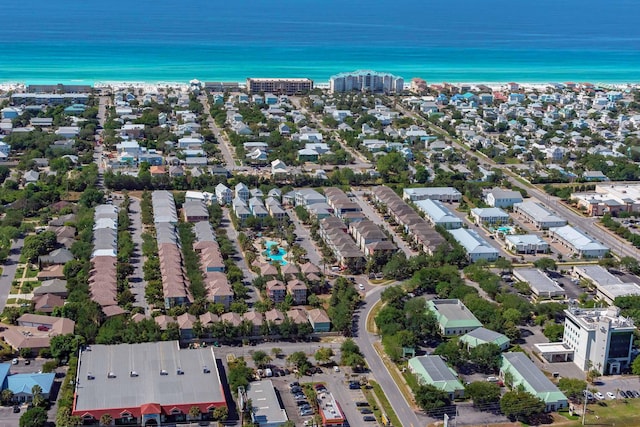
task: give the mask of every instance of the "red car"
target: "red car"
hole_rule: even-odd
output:
[[[48,327],[44,325],[39,325],[37,328],[38,331],[49,331],[49,327]]]

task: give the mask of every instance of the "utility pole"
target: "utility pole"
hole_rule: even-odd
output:
[[[582,419],[582,425],[585,425],[585,420],[587,407],[588,397],[587,390],[586,388],[583,392],[584,401]]]

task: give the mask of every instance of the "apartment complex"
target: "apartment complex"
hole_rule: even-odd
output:
[[[342,73],[331,76],[329,83],[331,93],[341,93],[355,91],[374,93],[402,93],[404,86],[404,78],[385,73],[381,73],[369,70],[360,70],[352,72]]]
[[[275,94],[282,94],[289,95],[310,93],[314,86],[313,80],[306,78],[247,78],[246,85],[247,91],[251,94],[257,94],[261,92],[267,92]]]

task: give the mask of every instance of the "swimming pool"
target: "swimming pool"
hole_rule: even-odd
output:
[[[514,230],[514,228],[510,226],[501,226],[497,228],[497,231],[506,234],[513,234]]]
[[[273,261],[280,263],[280,265],[286,265],[287,261],[283,259],[287,253],[283,248],[279,247],[278,249],[278,253],[276,254],[271,253],[271,247],[278,244],[277,242],[273,241],[266,241],[265,243],[266,249],[263,253],[265,256]]]

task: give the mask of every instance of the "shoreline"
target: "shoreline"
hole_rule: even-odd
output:
[[[22,82],[12,81],[0,82],[0,91],[26,90],[28,85],[54,85],[58,84],[69,85],[86,85],[96,88],[124,88],[149,89],[172,88],[188,89],[191,82],[167,81],[146,81],[142,80],[122,81],[96,81],[92,82],[81,80],[62,80],[56,81],[39,81],[35,83],[26,81]],[[510,83],[515,82],[524,90],[539,90],[547,88],[553,84],[564,83],[569,80],[561,81],[531,82],[512,80],[501,82],[473,81],[427,81],[427,86],[448,84],[453,85],[487,86],[493,90],[504,90]],[[597,87],[613,89],[631,89],[640,87],[640,81],[636,82],[623,81],[599,82],[584,80],[576,80],[575,84],[589,83]],[[314,88],[329,89],[329,81],[314,81]],[[217,80],[218,82],[231,83],[237,83],[242,90],[246,85],[246,81],[224,80]],[[405,80],[405,89],[408,89],[411,80]],[[192,79],[204,83],[204,80]]]

